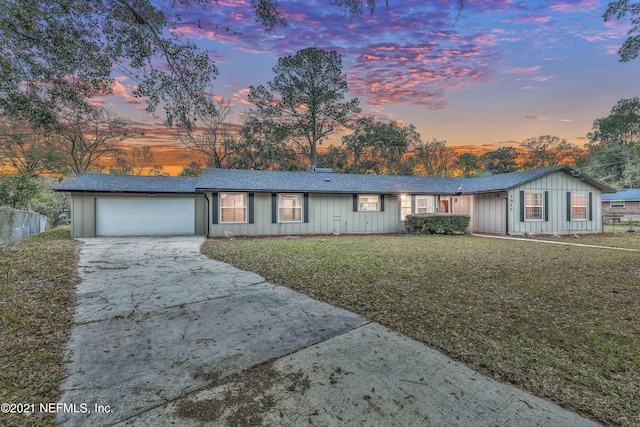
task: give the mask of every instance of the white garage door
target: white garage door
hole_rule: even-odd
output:
[[[96,199],[96,236],[105,236],[148,235],[169,234],[195,234],[195,200],[191,198],[176,198],[146,197],[108,197]]]

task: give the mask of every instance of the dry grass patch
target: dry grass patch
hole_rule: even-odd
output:
[[[466,236],[342,236],[323,238],[208,240],[202,250],[209,256],[261,274],[271,282],[288,286],[316,298],[359,313],[375,321],[434,347],[500,380],[516,384],[534,393],[607,423],[623,425],[640,425],[640,275],[637,253],[558,245],[550,245]]]
[[[69,229],[56,229],[6,247],[0,247],[0,402],[35,404],[57,402],[60,396],[58,388],[64,375],[63,362],[64,349],[72,326],[75,295],[77,252],[78,242],[71,239]],[[28,416],[21,414],[0,414],[2,425],[17,426],[30,425],[34,426],[55,425],[55,415],[42,414],[37,412]]]

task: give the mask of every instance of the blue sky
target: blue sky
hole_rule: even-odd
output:
[[[278,58],[308,47],[336,50],[342,58],[351,96],[359,98],[365,114],[372,114],[379,118],[415,124],[424,140],[446,140],[449,145],[473,148],[494,148],[506,145],[517,145],[526,138],[549,134],[580,144],[585,142],[594,119],[606,116],[619,99],[639,96],[640,61],[619,63],[616,51],[626,37],[629,23],[617,21],[605,23],[601,19],[608,2],[595,0],[549,1],[465,0],[465,8],[459,16],[454,1],[390,1],[387,8],[382,1],[375,13],[351,18],[322,1],[279,1],[289,25],[266,35],[253,16],[246,0],[222,0],[210,11],[188,11],[182,14],[182,23],[177,30],[211,53],[220,70],[214,93],[231,101],[234,108],[233,121],[239,122],[238,115],[251,106],[247,103],[248,86],[268,83]],[[133,117],[155,145],[176,144],[158,118],[137,113],[144,108],[143,103],[128,96],[135,83],[119,77],[116,96],[102,99],[103,104],[122,116]]]

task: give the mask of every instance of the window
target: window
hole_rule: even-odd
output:
[[[303,194],[278,194],[278,222],[302,222],[302,214]]]
[[[380,195],[358,195],[358,211],[380,211]]]
[[[434,213],[434,196],[428,195],[415,195],[411,196],[402,194],[400,197],[401,207],[401,221],[405,221],[407,215],[412,214]]]
[[[524,203],[525,207],[525,220],[530,221],[543,220],[543,193],[525,193]]]
[[[587,195],[583,193],[571,193],[571,220],[587,220]]]
[[[400,196],[401,208],[401,221],[405,221],[406,220],[406,216],[411,214],[412,212],[412,201],[410,196],[404,194]]]
[[[243,223],[247,222],[247,193],[220,193],[220,209],[221,223]]]
[[[625,208],[625,201],[610,201],[610,208]]]
[[[416,203],[416,213],[433,213],[433,207],[432,203],[433,201],[433,196],[428,196],[420,195],[415,197]]]

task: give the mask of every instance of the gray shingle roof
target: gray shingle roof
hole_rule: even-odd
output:
[[[563,171],[588,182],[605,192],[616,191],[611,188],[591,178],[568,166],[557,166],[547,168],[474,178],[441,178],[406,176],[367,175],[327,173],[236,170],[224,169],[205,169],[196,186],[197,190],[210,191],[300,192],[333,193],[374,193],[455,194],[468,194],[503,191],[508,190],[556,171]]]
[[[487,176],[485,177],[472,178],[464,180],[462,191],[465,193],[479,193],[501,191],[505,191],[511,189],[549,174],[558,171],[562,171],[571,175],[578,179],[583,180],[594,186],[604,192],[608,193],[616,190],[603,183],[592,178],[569,166],[563,165],[532,170]]]
[[[458,179],[446,178],[430,178],[410,176],[399,176],[333,173],[297,172],[251,170],[205,169],[197,185],[199,190],[221,191],[292,192],[331,193],[400,193],[404,192],[417,193],[453,194],[458,186]]]
[[[439,178],[427,177],[326,173],[270,171],[256,170],[205,169],[201,178],[147,177],[116,175],[84,175],[56,188],[57,191],[88,192],[168,193],[191,193],[209,191],[296,192],[323,193],[380,193],[395,194],[401,193],[455,195],[505,191],[557,171],[563,171],[586,181],[607,193],[616,191],[568,166],[559,166],[547,168],[474,178]]]
[[[640,189],[628,189],[626,190],[619,190],[615,193],[607,194],[602,196],[602,201],[621,201],[640,200]]]
[[[54,190],[59,191],[84,192],[114,192],[137,193],[195,193],[198,178],[171,177],[157,176],[152,177],[148,176],[108,175],[98,174],[90,174],[81,176],[60,186]]]

